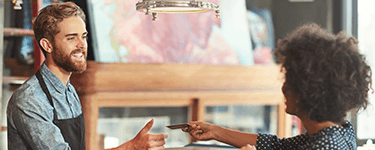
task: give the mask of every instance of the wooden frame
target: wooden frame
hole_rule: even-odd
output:
[[[75,87],[80,97],[85,118],[86,128],[86,147],[91,150],[99,148],[99,137],[97,130],[100,107],[164,107],[187,106],[191,109],[190,119],[204,121],[205,106],[220,105],[242,105],[255,104],[278,105],[279,109],[278,120],[278,136],[283,137],[290,136],[290,118],[285,113],[284,99],[281,92],[282,80],[282,76],[279,66],[226,66],[206,65],[184,64],[140,64],[118,63],[101,63],[89,61],[87,70],[82,74],[74,74],[71,78],[71,82]]]

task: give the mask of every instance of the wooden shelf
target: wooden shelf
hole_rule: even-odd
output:
[[[9,67],[11,71],[11,76],[3,76],[2,81],[3,79],[3,83],[13,84],[12,85],[10,89],[12,91],[13,91],[17,88],[25,81],[35,73],[33,65],[29,65],[23,64],[16,59],[12,58],[4,58],[4,63],[5,63],[4,67]]]
[[[3,76],[3,83],[18,84],[20,85],[24,83],[29,77],[15,76]]]
[[[4,36],[33,36],[34,34],[33,30],[29,29],[15,28],[4,28],[4,32],[3,30]]]

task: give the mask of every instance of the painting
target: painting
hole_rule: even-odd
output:
[[[272,51],[275,47],[274,28],[273,26],[271,13],[269,9],[261,9],[255,8],[250,11],[247,12],[248,21],[249,25],[251,38],[253,48],[253,55],[254,63],[257,64],[266,65],[270,65],[274,64],[274,60],[273,56]]]
[[[158,14],[159,21],[152,21],[152,16],[136,10],[136,4],[140,0],[88,0],[88,7],[92,30],[91,32],[94,42],[93,47],[94,51],[95,61],[102,62],[144,63],[177,63],[200,64],[225,65],[254,65],[252,49],[249,29],[246,16],[246,9],[245,0],[227,1],[229,0],[208,0],[208,1],[220,6],[221,18],[215,18],[216,13],[214,11],[202,13],[168,14]]]

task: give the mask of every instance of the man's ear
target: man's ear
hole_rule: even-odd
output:
[[[52,43],[47,39],[45,38],[43,38],[39,41],[41,46],[47,53],[51,53],[53,49],[52,47]]]

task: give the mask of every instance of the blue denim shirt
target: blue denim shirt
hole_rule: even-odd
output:
[[[35,75],[30,78],[16,90],[14,92],[8,104],[7,113],[8,139],[8,149],[12,150],[35,149],[47,149],[51,150],[70,149],[69,145],[65,141],[58,127],[53,124],[54,114],[53,109],[54,109],[48,100],[46,94],[43,92]],[[82,111],[79,98],[74,88],[68,81],[67,86],[49,70],[47,66],[43,63],[40,69],[43,78],[47,87],[51,94],[52,98],[57,114],[58,119],[67,119],[74,118],[82,114]]]

